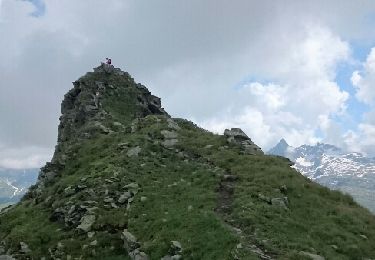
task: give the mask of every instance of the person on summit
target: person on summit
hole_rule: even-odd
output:
[[[111,59],[110,58],[106,58],[106,64],[111,65]]]

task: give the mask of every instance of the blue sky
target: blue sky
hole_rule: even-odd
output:
[[[44,1],[42,0],[23,0],[26,1],[30,2],[34,5],[35,9],[30,15],[35,17],[39,17],[44,15],[46,11],[46,6]]]

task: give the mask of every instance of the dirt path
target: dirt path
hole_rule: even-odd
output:
[[[237,247],[234,255],[235,259],[242,259],[236,256],[238,251],[242,249],[248,250],[257,255],[259,259],[272,260],[273,258],[265,253],[261,248],[254,244],[249,242],[249,240],[239,227],[237,226],[231,216],[232,211],[233,209],[234,193],[236,182],[238,181],[238,177],[234,175],[230,174],[223,175],[217,190],[218,194],[218,203],[215,211],[225,222],[232,231],[237,235],[241,237],[241,241],[245,244],[240,243]]]

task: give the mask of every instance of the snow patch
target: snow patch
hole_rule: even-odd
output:
[[[299,166],[310,167],[314,165],[314,163],[309,161],[302,157],[300,157],[296,159],[296,164],[301,165]]]

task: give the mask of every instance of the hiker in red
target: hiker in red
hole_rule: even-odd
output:
[[[107,58],[106,59],[106,64],[111,65],[111,59]]]

